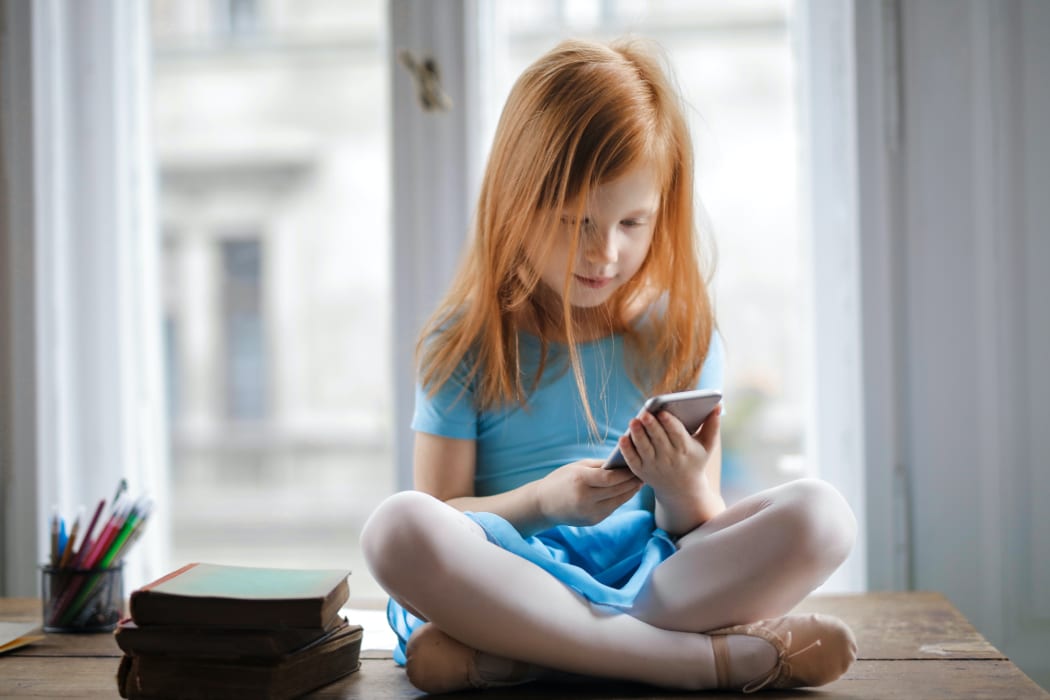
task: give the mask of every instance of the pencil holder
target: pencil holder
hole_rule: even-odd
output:
[[[99,632],[112,631],[123,614],[123,564],[110,567],[85,570],[41,565],[41,577],[44,630],[48,632]]]

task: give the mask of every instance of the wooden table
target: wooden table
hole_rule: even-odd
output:
[[[799,606],[799,611],[825,612],[839,616],[852,627],[859,641],[859,659],[843,678],[814,692],[764,692],[761,697],[805,696],[827,698],[1050,698],[1046,693],[982,637],[968,621],[939,593],[907,592],[812,597]],[[115,677],[120,651],[109,634],[80,635],[52,634],[42,641],[0,657],[0,698],[118,698]],[[391,660],[389,651],[363,651],[361,670],[311,695],[314,699],[395,700],[421,697]],[[699,697],[695,694],[666,692],[635,684],[597,682],[571,685],[533,684],[492,691],[461,693],[456,698],[483,698],[490,700],[572,697],[590,699]],[[32,599],[0,599],[0,620],[29,621],[40,619],[39,601]],[[702,693],[703,698],[740,698],[736,693]]]

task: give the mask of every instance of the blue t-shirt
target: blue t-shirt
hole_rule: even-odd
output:
[[[547,475],[550,471],[583,458],[607,458],[647,397],[632,383],[625,362],[623,337],[618,334],[577,345],[590,407],[598,428],[597,437],[591,432],[568,359],[567,345],[550,343],[549,358],[540,385],[529,394],[525,407],[516,403],[493,410],[476,411],[471,388],[465,381],[467,367],[462,365],[433,397],[417,384],[413,430],[445,437],[476,440],[475,496],[486,496],[505,492]],[[696,388],[722,389],[724,353],[720,337],[715,332]],[[540,340],[529,333],[519,334],[522,369],[527,390],[539,364]]]

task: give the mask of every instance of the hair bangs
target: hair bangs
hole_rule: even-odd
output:
[[[628,61],[616,55],[616,59],[599,64],[584,64],[563,80],[572,83],[576,89],[570,93],[554,85],[541,103],[537,121],[538,131],[551,152],[547,159],[555,166],[544,172],[537,208],[562,208],[569,202],[587,198],[594,187],[616,179],[638,164],[649,161],[666,177],[673,159],[673,148],[669,141],[667,129],[662,126],[655,92]],[[669,182],[661,182],[661,190],[665,189]]]

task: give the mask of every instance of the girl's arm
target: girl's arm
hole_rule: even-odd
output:
[[[509,492],[489,497],[474,497],[474,481],[476,465],[476,448],[474,440],[454,439],[421,432],[416,434],[414,453],[414,479],[416,489],[428,493],[462,511],[482,511],[496,513],[513,524],[519,529],[542,529],[544,520],[534,493],[534,482]]]
[[[720,437],[716,436],[700,481],[694,494],[690,497],[676,498],[672,495],[657,498],[655,512],[657,526],[671,534],[677,536],[687,533],[706,522],[725,510],[726,506],[721,493],[720,484],[722,455]]]
[[[581,460],[555,470],[545,477],[504,493],[482,497],[474,496],[474,481],[476,465],[476,441],[450,438],[417,431],[414,452],[414,480],[416,489],[428,493],[462,511],[490,512],[502,516],[525,536],[558,524],[585,525],[600,521],[636,493],[642,484],[629,470],[601,470],[601,460]]]

